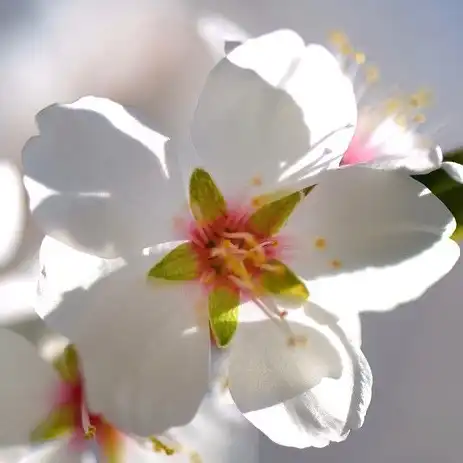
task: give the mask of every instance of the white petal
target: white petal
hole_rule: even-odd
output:
[[[23,157],[26,186],[31,199],[30,205],[34,215],[46,233],[76,248],[105,257],[115,257],[137,251],[154,244],[172,239],[173,227],[172,219],[184,197],[183,189],[171,159],[165,156],[166,138],[141,124],[120,105],[105,99],[85,97],[70,105],[57,105],[46,108],[36,117],[41,134],[26,145]]]
[[[290,248],[284,262],[305,279],[313,301],[340,314],[350,311],[388,310],[422,295],[426,290],[450,271],[460,255],[458,245],[449,239],[455,228],[455,220],[445,206],[420,183],[399,172],[382,171],[363,167],[351,167],[330,173],[311,192],[291,217],[285,231]],[[318,245],[322,239],[323,246]]]
[[[442,149],[438,146],[432,145],[419,135],[410,130],[405,130],[396,123],[392,119],[388,119],[375,130],[369,142],[372,146],[375,153],[374,158],[368,163],[372,167],[383,169],[399,169],[413,174],[414,173],[424,174],[440,168],[443,158]]]
[[[353,129],[346,130],[345,125],[356,123],[356,105],[351,83],[343,74],[335,58],[325,49],[318,45],[305,46],[301,38],[294,32],[283,30],[249,40],[238,46],[213,69],[204,88],[193,120],[192,133],[193,142],[205,168],[211,173],[226,194],[237,195],[273,190],[278,182],[283,185],[291,174],[307,174],[329,165],[337,157],[337,162],[351,140]],[[260,187],[251,187],[253,178],[259,178]],[[329,156],[325,154],[326,149],[333,151]]]
[[[1,187],[0,206],[0,214],[2,218],[2,223],[0,229],[0,269],[8,264],[15,255],[20,244],[25,225],[25,199],[24,190],[20,174],[15,166],[5,161],[0,161],[0,183]]]
[[[97,463],[96,457],[90,452],[82,452],[72,447],[67,439],[61,439],[59,440],[50,442],[45,444],[34,450],[31,449],[30,453],[27,457],[20,461],[20,463]]]
[[[384,118],[384,114],[376,109],[367,108],[360,111],[359,118],[354,137],[343,157],[342,164],[349,164],[364,163],[370,167],[388,170],[403,170],[410,173],[419,173],[423,174],[439,168],[442,162],[443,156],[441,148],[425,138],[413,129],[404,128],[395,121],[393,117]]]
[[[230,367],[230,384],[232,396],[249,421],[275,442],[282,445],[300,448],[326,446],[331,441],[342,441],[351,430],[361,426],[371,398],[372,377],[368,363],[358,347],[353,346],[341,328],[318,307],[312,304],[306,309],[311,318],[297,317],[298,323],[306,328],[297,330],[308,338],[304,356],[300,357],[295,364],[305,375],[312,373],[314,381],[306,383],[306,388],[295,395],[293,376],[286,370],[291,357],[281,355],[272,359],[265,353],[265,365],[259,369],[259,364],[254,363],[258,357],[262,357],[260,334],[269,334],[268,330],[255,330],[248,340],[243,342],[242,353],[239,359],[239,366],[233,350]],[[316,367],[325,364],[325,369],[332,361],[320,347],[318,339],[330,344],[330,348],[336,352],[336,374],[320,374]],[[246,376],[260,377],[248,392],[243,406],[242,387]],[[275,342],[275,337],[267,337],[267,352]],[[252,406],[245,407],[253,395]],[[239,379],[239,392],[235,382],[238,375]],[[255,373],[251,375],[249,371],[250,365]],[[275,400],[268,400],[270,392]],[[291,393],[281,395],[285,390]],[[257,341],[251,340],[254,335]]]
[[[23,458],[27,456],[31,451],[31,447],[27,446],[17,446],[13,447],[2,448],[0,451],[0,462],[5,463],[16,463],[23,462]]]
[[[0,329],[0,370],[2,374],[0,384],[0,444],[5,445],[23,444],[29,442],[31,432],[46,418],[53,407],[53,395],[58,391],[59,379],[52,367],[40,358],[34,347],[23,338],[10,331]]]
[[[61,302],[47,318],[54,327],[58,323],[78,349],[86,382],[89,405],[94,412],[101,413],[118,428],[143,436],[159,433],[172,426],[186,423],[193,417],[207,388],[209,361],[209,330],[207,320],[207,308],[198,306],[203,297],[196,286],[184,284],[151,283],[147,278],[148,270],[161,258],[159,254],[136,259],[102,277],[87,289],[78,288],[63,295]]]
[[[457,182],[462,183],[463,183],[463,165],[455,162],[447,161],[442,163],[442,167],[445,171],[451,178]]]
[[[63,318],[60,312],[55,312],[66,293],[81,289],[87,289],[101,278],[124,265],[125,261],[121,258],[111,259],[106,259],[82,252],[68,246],[53,238],[45,237],[41,245],[39,258],[41,271],[41,277],[38,285],[39,293],[39,298],[35,305],[37,313],[54,329],[66,336],[73,337],[73,332],[75,317],[80,317],[80,310],[74,313],[66,312]]]
[[[39,266],[37,260],[31,260],[30,267],[27,263],[23,268],[8,273],[0,278],[0,324],[16,322],[35,315],[33,306],[36,298],[37,282],[39,274]]]
[[[174,455],[168,456],[161,453],[154,453],[149,443],[144,445],[131,439],[127,439],[125,449],[127,457],[122,461],[180,463],[190,463],[194,461],[200,461],[204,463],[234,463],[238,461],[242,463],[259,463],[259,432],[244,419],[234,405],[224,403],[219,395],[212,392],[203,402],[197,414],[191,423],[185,426],[171,429],[164,436],[158,436],[162,442],[176,449]],[[200,459],[194,460],[193,456]]]

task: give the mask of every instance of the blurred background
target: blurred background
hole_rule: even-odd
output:
[[[432,90],[435,102],[428,112],[427,130],[446,150],[463,145],[463,93],[461,89],[463,34],[463,4],[457,0],[49,0],[0,0],[0,158],[20,166],[21,147],[35,132],[34,115],[43,107],[56,102],[68,102],[87,94],[105,96],[137,109],[150,123],[167,135],[171,135],[188,120],[207,72],[222,55],[225,41],[237,41],[282,27],[294,29],[307,41],[326,43],[328,35],[333,29],[343,30],[357,47],[376,63],[381,71],[380,94],[398,91],[411,92],[424,86]],[[279,448],[261,438],[261,462],[276,463],[283,461],[321,463],[384,463],[392,461],[408,463],[459,463],[463,454],[462,419],[463,411],[461,357],[463,338],[458,331],[463,324],[462,297],[463,263],[419,301],[387,314],[366,314],[362,316],[363,344],[375,376],[373,402],[364,427],[345,442],[322,450],[297,451]],[[23,312],[15,327],[33,337],[30,302],[16,296],[35,284],[29,276],[39,269],[30,266],[42,237],[30,222],[18,254],[0,279],[0,317],[7,309],[16,308]]]

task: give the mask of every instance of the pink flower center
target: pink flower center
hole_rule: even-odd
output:
[[[194,251],[197,255],[200,266],[200,281],[208,287],[226,286],[237,291],[247,293],[253,293],[255,288],[254,282],[264,270],[272,270],[272,266],[268,262],[276,258],[278,249],[278,242],[276,238],[260,234],[250,225],[248,214],[229,212],[204,226],[201,226],[195,222],[190,228],[190,240]]]
[[[85,397],[84,386],[81,374],[73,381],[61,381],[56,407],[72,414],[73,428],[73,435],[71,441],[71,447],[78,451],[86,447],[88,440],[95,438],[105,453],[114,451],[117,441],[117,430],[103,420],[101,415],[91,413],[88,409]]]
[[[373,147],[368,146],[367,139],[363,136],[356,134],[353,138],[341,161],[341,165],[349,165],[361,163],[370,161],[374,159],[375,155],[375,151]]]

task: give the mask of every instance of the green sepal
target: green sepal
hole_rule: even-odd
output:
[[[70,405],[68,406],[62,406],[55,409],[49,414],[45,421],[35,428],[30,437],[30,441],[33,443],[38,443],[59,438],[73,430],[76,422],[76,414],[78,411],[75,406]]]
[[[306,301],[309,297],[309,292],[304,283],[283,263],[277,260],[270,260],[267,264],[273,268],[270,270],[264,270],[260,277],[260,282],[262,287],[265,291],[275,295],[282,296],[301,301]]]
[[[209,173],[202,169],[198,168],[193,171],[190,180],[189,190],[190,208],[192,213],[196,220],[202,222],[210,222],[215,220],[226,212],[226,203],[224,198]]]
[[[238,318],[240,299],[238,292],[226,287],[217,287],[212,290],[209,295],[209,314],[210,326],[216,342],[217,346],[223,348],[228,346],[232,339],[236,331],[238,323]]]
[[[153,267],[149,270],[148,275],[149,277],[175,281],[184,281],[193,280],[199,277],[199,265],[197,256],[190,243],[183,243],[174,249],[165,256]]]
[[[304,194],[299,191],[266,204],[253,213],[249,219],[248,223],[254,232],[267,236],[271,236],[277,233],[285,224],[299,202],[304,198]]]
[[[61,379],[66,382],[70,383],[78,381],[80,376],[79,369],[78,355],[73,345],[68,345],[60,355],[54,360],[53,365],[60,375]]]

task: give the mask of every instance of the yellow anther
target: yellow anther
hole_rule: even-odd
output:
[[[361,65],[365,63],[366,61],[366,56],[364,53],[360,52],[356,52],[354,56],[354,58],[357,64]]]
[[[213,281],[215,277],[215,275],[213,271],[210,271],[203,273],[200,278],[200,282],[204,284],[207,284]]]
[[[262,184],[262,178],[259,176],[254,176],[251,180],[251,185],[254,186],[261,186]]]
[[[393,114],[398,112],[403,106],[403,102],[399,99],[391,99],[386,101],[385,105],[385,109],[388,114]]]
[[[365,73],[367,82],[370,83],[374,83],[378,81],[380,76],[379,69],[375,66],[371,65],[366,68],[366,69]]]
[[[308,340],[306,336],[296,336],[296,335],[288,338],[288,346],[291,347],[302,347],[306,345]]]
[[[340,48],[346,45],[349,45],[349,40],[346,34],[341,31],[333,31],[330,35],[329,39],[332,44]]]
[[[323,238],[317,238],[315,241],[315,247],[318,249],[325,249],[326,247],[326,240]]]
[[[189,457],[191,463],[202,463],[202,459],[199,454],[199,453],[195,451],[191,451]]]
[[[257,196],[252,198],[251,200],[251,204],[253,208],[258,209],[265,205],[267,201],[267,198],[263,195],[261,196]]]
[[[223,233],[223,237],[230,239],[239,239],[243,240],[248,247],[253,248],[259,245],[258,244],[258,243],[254,236],[250,233],[244,232],[238,232],[234,233]]]
[[[395,120],[396,124],[403,128],[406,128],[408,123],[407,117],[403,114],[398,114],[398,115],[394,117],[394,122]]]
[[[96,433],[96,427],[91,425],[90,424],[84,434],[84,438],[88,440],[92,439],[95,437]]]
[[[222,392],[226,392],[229,388],[230,384],[229,378],[227,377],[223,377],[221,381],[221,388]]]
[[[346,43],[340,47],[340,53],[346,56],[352,55],[354,54],[354,50],[350,44]]]
[[[163,453],[168,456],[170,456],[174,454],[175,453],[175,449],[166,445],[157,438],[153,436],[149,438],[151,441],[153,445],[153,451],[157,453]]]
[[[414,107],[415,108],[421,108],[429,105],[431,102],[432,97],[431,92],[425,89],[422,89],[415,93],[410,96],[409,102],[410,106]]]
[[[332,267],[337,269],[342,267],[342,262],[340,260],[336,259],[335,259],[331,261],[331,265]]]
[[[420,113],[421,114],[417,114],[413,117],[413,121],[418,124],[421,124],[426,122],[426,116]]]

